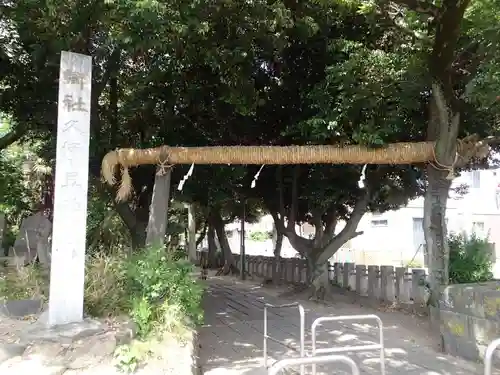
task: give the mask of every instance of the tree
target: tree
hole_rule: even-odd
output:
[[[1,6],[6,32],[0,43],[2,71],[1,110],[16,119],[13,131],[23,139],[42,139],[48,161],[54,156],[58,65],[58,52],[64,48],[94,56],[92,108],[91,172],[97,181],[101,159],[106,152],[117,147],[147,148],[164,144],[188,146],[230,145],[306,145],[313,144],[358,145],[382,150],[388,142],[425,140],[430,134],[450,139],[436,154],[439,163],[450,165],[454,156],[455,130],[445,137],[427,130],[432,117],[434,130],[444,125],[437,109],[435,83],[443,92],[445,106],[455,95],[459,102],[448,121],[460,111],[460,137],[478,133],[483,136],[492,131],[491,120],[499,111],[491,102],[491,94],[498,85],[497,52],[487,47],[496,37],[496,2],[482,1],[471,5],[464,19],[465,4],[413,2],[289,2],[213,3],[128,1],[87,3],[82,9],[75,1],[53,1],[44,8],[30,0],[21,0]],[[265,166],[255,189],[250,188],[251,179],[260,166],[207,168],[198,166],[182,192],[173,198],[193,202],[224,222],[238,215],[240,199],[251,197],[263,202],[276,219],[277,227],[317,269],[342,243],[356,235],[357,222],[364,212],[390,210],[423,193],[428,178],[431,186],[446,177],[448,172],[434,172],[430,166],[367,166],[365,187],[358,187],[362,167],[314,165],[297,168]],[[109,203],[125,223],[135,248],[144,244],[155,171],[152,166],[130,169],[134,193],[127,203]],[[316,235],[312,240],[300,238],[293,230],[293,224],[307,221],[315,225]],[[189,167],[174,167],[172,177],[174,188]],[[426,190],[438,197],[442,209],[444,185]],[[434,224],[428,238],[437,239],[442,231]],[[438,64],[429,74],[430,56]],[[440,250],[445,242],[433,241]],[[443,213],[435,209],[434,220]],[[347,225],[336,231],[342,221]]]
[[[432,317],[435,325],[439,323],[439,311],[437,307],[441,286],[448,284],[448,273],[449,251],[446,234],[445,210],[454,169],[464,165],[456,157],[457,139],[461,131],[465,131],[463,120],[464,107],[468,84],[473,80],[481,63],[485,59],[488,49],[480,38],[474,38],[469,30],[470,24],[463,30],[462,26],[467,19],[466,12],[470,2],[449,0],[437,6],[429,2],[423,6],[413,7],[413,10],[433,18],[431,22],[433,37],[428,66],[432,82],[432,95],[430,100],[428,116],[427,139],[436,141],[436,150],[435,163],[429,163],[426,169],[427,183],[424,211],[424,230],[427,248],[430,255],[430,279],[431,291]],[[472,14],[478,11],[483,15],[491,14],[491,8],[482,8],[485,3],[472,7]],[[488,4],[488,6],[495,5],[493,9],[498,9],[498,4]]]

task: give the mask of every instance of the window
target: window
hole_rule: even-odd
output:
[[[387,227],[388,225],[388,220],[372,220],[371,222],[371,226],[374,227]]]
[[[413,218],[413,237],[414,247],[415,251],[417,251],[421,248],[424,243],[425,245],[425,238],[423,226],[423,218]]]
[[[472,188],[480,188],[480,171],[478,170],[471,171]]]

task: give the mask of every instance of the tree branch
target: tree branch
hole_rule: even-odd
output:
[[[15,128],[15,129],[6,134],[0,138],[0,150],[7,148],[9,146],[20,139],[25,133],[25,129],[18,127]]]
[[[282,218],[279,217],[278,213],[274,210],[269,210],[271,215],[272,216],[275,223],[276,229],[278,233],[284,233],[285,229],[284,224]]]
[[[277,167],[276,175],[278,186],[278,193],[279,209],[278,211],[281,217],[282,224],[284,224],[285,208],[284,204],[283,187],[283,166],[281,165]]]
[[[397,0],[393,2],[399,5],[401,5],[409,9],[417,12],[423,14],[436,18],[438,17],[440,12],[440,8],[429,1],[425,0]]]
[[[430,38],[423,33],[416,30],[411,29],[404,21],[404,15],[399,11],[392,15],[390,10],[388,8],[390,4],[382,3],[380,6],[380,14],[383,20],[385,20],[389,27],[393,27],[400,31],[404,34],[414,39],[420,40],[424,42],[430,42]]]
[[[313,210],[311,220],[312,225],[314,225],[315,229],[315,233],[313,241],[313,247],[320,247],[322,243],[324,240],[324,234],[325,236],[322,217],[324,213],[320,211],[322,210]]]
[[[316,262],[317,264],[321,264],[325,262],[345,243],[351,239],[363,234],[363,232],[356,232],[356,229],[360,221],[364,214],[371,199],[371,194],[369,189],[364,189],[364,195],[357,202],[345,226],[339,234],[332,238],[328,244],[324,247],[316,250],[318,256]]]
[[[485,51],[484,45],[476,41],[474,41],[462,49],[456,56],[452,64],[453,72],[453,79],[454,86],[461,85],[462,88],[466,88],[468,84],[476,75],[481,64],[485,63],[489,55]],[[467,94],[465,89],[461,96],[466,96]]]
[[[444,98],[448,105],[452,108],[459,104],[453,90],[452,73],[452,65],[455,60],[455,52],[460,32],[460,28],[464,13],[471,0],[465,0],[458,2],[455,0],[445,0],[440,9],[439,21],[436,28],[435,38],[430,61],[430,68],[434,81],[440,84],[443,90]]]
[[[327,210],[326,214],[325,223],[325,234],[330,237],[333,236],[338,222],[338,219],[336,211],[333,207],[331,207]]]
[[[207,233],[208,224],[208,220],[205,220],[204,224],[203,229],[198,238],[196,241],[196,247],[197,247],[201,244],[205,237]]]

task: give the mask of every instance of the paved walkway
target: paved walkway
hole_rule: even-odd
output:
[[[201,365],[204,375],[267,375],[263,365],[263,303],[282,304],[294,301],[276,296],[255,284],[211,277],[208,281],[209,287],[204,301],[205,313],[205,325],[200,329]],[[467,375],[483,373],[483,366],[438,353],[422,342],[422,336],[416,337],[414,328],[408,330],[410,316],[400,313],[392,313],[392,319],[383,313],[379,315],[384,322],[386,375]],[[317,348],[325,348],[332,344],[344,346],[376,344],[378,339],[378,329],[373,322],[330,322],[318,330]],[[268,323],[269,335],[287,343],[292,347],[298,348],[299,338],[299,315],[297,309],[270,310]],[[326,307],[307,301],[301,301],[306,311],[306,354],[311,350],[310,329],[312,321],[320,316],[328,316],[356,314],[372,314],[373,310],[352,305],[342,304]],[[380,366],[379,353],[375,351],[362,351],[345,353],[357,362],[363,374],[380,374]],[[274,360],[299,356],[292,350],[272,342],[268,342],[268,351],[272,364]],[[317,374],[349,374],[348,368],[341,364],[336,363],[328,365],[318,365]],[[310,365],[306,370],[306,374],[311,374]]]

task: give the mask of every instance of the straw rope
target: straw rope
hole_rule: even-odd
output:
[[[114,174],[117,166],[122,166],[122,179],[117,199],[122,200],[126,199],[131,193],[131,181],[128,168],[135,166],[149,164],[163,165],[169,168],[173,165],[180,164],[246,164],[269,165],[306,164],[411,164],[427,162],[432,162],[434,167],[454,170],[457,159],[452,166],[445,166],[440,163],[436,159],[434,142],[416,142],[412,143],[393,143],[381,148],[369,148],[357,145],[340,147],[328,145],[300,146],[228,146],[206,147],[176,147],[162,146],[157,148],[143,149],[117,149],[106,154],[102,162],[101,170],[104,181],[113,186],[116,182]],[[484,153],[484,145],[477,141],[477,136],[470,136],[457,143],[457,152],[461,158],[467,160],[478,153]]]

